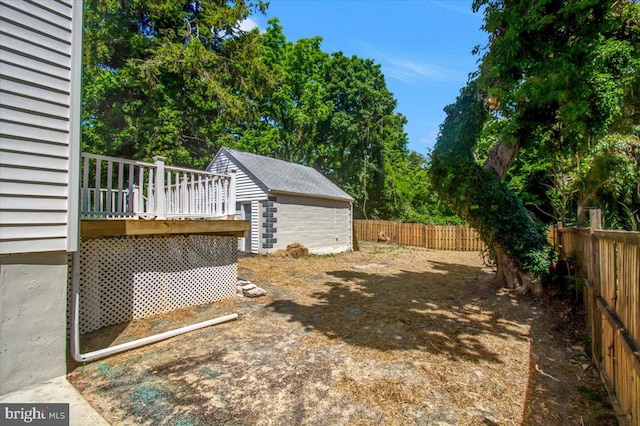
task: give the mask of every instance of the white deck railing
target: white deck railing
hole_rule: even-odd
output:
[[[150,163],[82,153],[81,213],[83,218],[142,218],[149,219],[194,218],[210,219],[219,218],[233,218],[235,214],[235,174],[223,175],[208,172],[165,165],[163,157],[154,157],[154,163]]]

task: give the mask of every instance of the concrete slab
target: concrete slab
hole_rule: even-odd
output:
[[[84,426],[88,425],[97,426],[107,426],[109,425],[93,408],[75,388],[63,376],[51,380],[27,387],[5,395],[0,396],[0,402],[7,403],[69,403],[70,416],[70,426]]]

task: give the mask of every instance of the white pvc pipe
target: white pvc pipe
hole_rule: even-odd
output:
[[[79,328],[79,253],[73,253],[72,272],[72,283],[71,287],[72,295],[71,317],[72,319],[71,334],[70,338],[71,352],[73,359],[79,362],[87,362],[152,343],[167,339],[185,333],[238,318],[238,314],[236,313],[224,316],[194,324],[140,339],[84,354],[80,354]]]

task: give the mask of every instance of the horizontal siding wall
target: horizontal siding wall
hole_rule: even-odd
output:
[[[276,226],[278,231],[274,234],[278,241],[274,244],[273,250],[286,249],[287,245],[293,242],[299,242],[309,249],[310,253],[319,254],[333,253],[346,251],[352,249],[351,230],[351,207],[349,202],[305,197],[277,195],[273,205],[278,210],[273,214],[277,220]]]
[[[251,203],[251,216],[250,221],[251,233],[251,253],[258,253],[259,251],[260,237],[261,223],[260,219],[262,215],[261,213],[260,202],[257,200],[253,200]]]
[[[236,202],[246,202],[254,200],[259,200],[266,199],[267,195],[243,170],[223,153],[220,154],[210,166],[208,171],[223,174],[230,174],[232,170],[236,169]]]
[[[72,78],[72,22],[73,0],[34,0],[28,1],[0,0],[0,241],[0,254],[62,250],[67,250],[69,190],[70,113]]]

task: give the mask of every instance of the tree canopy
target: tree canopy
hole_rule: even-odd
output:
[[[269,74],[259,59],[259,32],[242,32],[237,25],[251,13],[266,9],[263,2],[238,1],[110,0],[86,0],[85,5],[84,32],[83,119],[82,126],[85,149],[131,158],[148,158],[154,155],[165,155],[172,163],[202,167],[210,159],[211,153],[226,141],[234,140],[239,126],[252,115],[251,102],[270,84]]]
[[[427,158],[407,150],[406,118],[396,111],[397,103],[387,86],[380,65],[369,59],[323,51],[321,37],[288,41],[278,20],[272,18],[264,32],[240,30],[240,22],[251,14],[265,11],[267,2],[243,0],[228,1],[210,0],[86,0],[85,5],[83,100],[83,149],[102,154],[147,160],[156,155],[163,155],[172,163],[200,168],[207,165],[221,145],[311,166],[323,173],[353,196],[355,216],[438,222],[459,220],[438,202],[426,179]]]
[[[581,223],[586,207],[601,206],[608,226],[636,229],[640,218],[640,99],[640,52],[639,5],[632,1],[567,0],[530,2],[522,0],[475,0],[473,8],[484,13],[484,28],[489,37],[487,46],[478,47],[479,68],[454,105],[447,107],[438,142],[431,157],[407,150],[406,118],[397,111],[397,101],[387,87],[380,65],[371,59],[324,51],[320,36],[288,41],[278,20],[272,19],[265,30],[242,31],[240,23],[252,14],[264,13],[268,4],[260,0],[90,0],[84,1],[83,150],[109,155],[148,160],[155,155],[164,155],[173,164],[203,168],[222,145],[312,166],[353,195],[355,216],[435,223],[460,223],[458,215],[480,229],[488,242],[504,249],[520,269],[540,275],[548,264],[549,250],[542,242],[538,224],[558,221]]]

